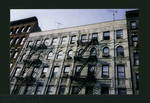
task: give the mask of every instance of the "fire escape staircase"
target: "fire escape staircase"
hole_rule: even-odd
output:
[[[16,76],[17,82],[16,88],[13,90],[12,94],[18,94],[19,90],[20,90],[21,86],[28,84],[32,85],[30,92],[32,92],[34,88],[35,88],[37,84],[37,80],[36,80],[34,76],[33,78],[31,71],[28,71],[27,68],[28,68],[34,64],[36,64],[41,65],[42,63],[43,62],[39,59],[29,59],[29,58],[31,55],[32,54],[36,52],[37,50],[42,49],[47,49],[46,45],[45,44],[41,44],[38,46],[35,45],[31,46],[30,45],[31,51],[28,56],[27,59],[23,60],[24,62],[24,66],[22,71],[19,76]],[[27,73],[30,72],[29,75],[28,75],[24,77],[23,75],[26,73]]]
[[[79,83],[80,85],[78,89],[75,93],[76,94],[78,94],[84,86],[88,86],[92,83],[96,81],[95,77],[94,76],[94,72],[93,74],[89,73],[86,77],[87,78],[81,78],[80,73],[81,75],[81,72],[85,66],[88,62],[97,62],[97,58],[95,54],[95,56],[90,55],[88,58],[83,58],[82,56],[87,49],[90,45],[95,45],[99,44],[97,38],[92,38],[92,40],[91,41],[87,43],[88,42],[84,43],[81,41],[81,40],[77,42],[79,44],[77,45],[82,45],[83,46],[84,44],[85,47],[82,52],[81,52],[79,56],[75,56],[74,58],[76,62],[77,61],[84,63],[83,64],[79,70],[78,69],[78,73],[77,71],[74,76],[70,76],[71,79]]]

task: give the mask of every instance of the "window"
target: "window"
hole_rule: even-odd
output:
[[[131,29],[135,29],[136,27],[136,23],[137,22],[133,21],[131,23]]]
[[[43,86],[37,86],[36,92],[35,93],[36,95],[40,95],[42,91]]]
[[[44,59],[44,53],[42,51],[39,55],[39,59],[41,60]]]
[[[139,53],[134,53],[134,64],[135,66],[139,65]]]
[[[38,75],[37,74],[38,69],[36,68],[34,68],[32,75],[34,78]]]
[[[95,66],[93,65],[89,65],[88,74],[90,76],[94,76],[94,74]]]
[[[57,38],[53,38],[51,46],[52,45],[56,45],[57,41]]]
[[[124,47],[121,46],[117,47],[117,56],[124,56],[123,48]]]
[[[13,41],[13,38],[11,38],[10,41],[10,46]]]
[[[25,37],[23,37],[20,42],[20,45],[22,45],[25,39]]]
[[[82,66],[77,65],[79,66],[76,66],[76,70],[75,73],[78,73],[81,67]]]
[[[69,73],[69,69],[70,67],[69,66],[65,66],[64,70],[65,71],[63,72],[68,74]]]
[[[93,87],[86,87],[86,94],[93,94]]]
[[[103,65],[102,68],[102,76],[104,77],[108,77],[109,75],[109,66],[107,65]]]
[[[22,34],[23,33],[25,28],[24,29],[24,25],[21,29]]]
[[[110,48],[106,47],[103,49],[103,53],[109,53],[109,49]]]
[[[101,94],[109,94],[109,88],[107,87],[101,87]]]
[[[30,59],[34,59],[34,54],[35,53],[31,54]]]
[[[48,89],[47,94],[50,95],[51,95],[53,90],[53,86],[49,86]]]
[[[138,41],[138,37],[137,36],[133,36],[132,39],[133,42],[137,42]]]
[[[68,56],[72,57],[73,51],[71,49],[68,53]]]
[[[73,86],[72,90],[72,94],[75,94],[77,91],[79,87],[77,86]]]
[[[98,34],[97,33],[93,33],[92,36],[92,38],[97,38],[98,36]]]
[[[53,73],[52,76],[53,78],[56,77],[59,67],[54,67]]]
[[[61,59],[62,57],[63,52],[61,51],[59,51],[57,57],[57,59]]]
[[[27,95],[30,94],[32,93],[30,93],[32,86],[28,85],[26,88],[25,92],[23,93]]]
[[[10,35],[13,34],[13,28],[11,28],[10,33]]]
[[[116,34],[117,39],[123,38],[123,31],[122,30],[118,30],[117,29]]]
[[[12,64],[11,62],[10,65],[10,69],[12,65]]]
[[[46,67],[44,67],[42,72],[41,77],[43,77],[43,79],[46,75],[48,68]]]
[[[86,34],[83,34],[81,37],[82,42],[86,42]]]
[[[41,45],[40,44],[40,40],[37,40],[36,45],[37,46]]]
[[[19,27],[17,27],[15,31],[15,33],[18,33],[19,29]]]
[[[72,36],[71,38],[71,42],[69,43],[74,44],[75,42],[76,36]]]
[[[61,44],[65,44],[66,42],[67,37],[63,37],[62,40]]]
[[[30,24],[27,28],[27,31],[25,32],[29,32],[31,28]]]
[[[59,93],[60,94],[64,94],[65,92],[65,86],[60,86]]]
[[[52,50],[51,52],[48,53],[47,59],[51,59],[53,54]]]
[[[92,48],[90,52],[91,57],[92,56],[95,56],[96,54],[96,49],[94,48]]]
[[[16,69],[15,76],[19,76],[20,70],[21,70],[20,67],[17,67]]]
[[[14,43],[16,44],[14,44],[15,46],[18,42],[19,40],[19,38],[17,38]]]
[[[14,52],[13,58],[16,58],[18,54],[18,52]]]
[[[32,42],[33,41],[29,41],[27,47],[27,49],[30,45],[31,47]]]
[[[136,81],[137,85],[137,90],[139,90],[139,74],[136,74],[136,79],[137,83]]]
[[[118,90],[118,94],[126,94],[126,89],[121,89],[119,88]]]
[[[108,31],[109,32],[104,32],[103,35],[103,40],[109,40],[110,38],[110,32]]]
[[[124,79],[125,78],[124,67],[123,65],[119,65],[117,66],[118,70],[118,79]]]
[[[84,55],[82,54],[83,50],[84,49],[80,49],[78,53],[79,57],[80,56]]]
[[[24,59],[25,59],[26,55],[27,54],[23,54],[20,60],[21,63]]]
[[[44,43],[47,47],[48,46],[49,40],[50,39],[45,39]]]

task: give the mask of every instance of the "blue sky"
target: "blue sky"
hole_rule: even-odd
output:
[[[107,11],[110,10],[117,11],[117,13],[115,13],[115,20],[124,19],[125,19],[125,12],[128,11],[133,10],[137,10],[137,8],[134,9],[11,9],[10,12],[10,21],[13,21],[30,17],[35,16],[38,18],[38,22],[41,29],[43,31],[55,29],[57,29],[58,27],[58,24],[54,22],[58,22],[63,24],[61,25],[59,25],[59,28],[62,28],[70,27],[83,25],[96,23],[108,21],[112,21],[113,19],[113,12]]]

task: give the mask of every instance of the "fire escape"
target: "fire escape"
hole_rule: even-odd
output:
[[[42,62],[39,58],[31,59],[32,54],[36,53],[39,49],[47,49],[47,46],[43,43],[44,44],[36,45],[29,46],[30,48],[30,52],[25,60],[23,60],[24,64],[24,66],[22,70],[18,76],[16,76],[16,81],[17,79],[16,85],[13,91],[12,90],[12,95],[18,94],[20,90],[21,87],[25,85],[30,85],[32,86],[30,92],[32,92],[32,91],[37,84],[38,84],[36,80],[36,78],[37,77],[33,76],[33,70],[32,66],[35,67],[41,67],[39,66],[43,63]],[[39,72],[36,72],[36,74],[37,76]]]
[[[77,54],[74,58],[76,63],[76,61],[83,63],[82,64],[82,65],[80,69],[75,73],[75,75],[69,77],[74,81],[75,81],[80,84],[79,88],[78,89],[75,93],[76,94],[78,94],[84,86],[91,86],[89,85],[96,82],[96,80],[94,74],[94,70],[91,72],[90,73],[88,69],[88,73],[87,76],[83,78],[81,75],[81,71],[83,70],[87,63],[88,65],[89,61],[90,63],[97,62],[97,56],[95,55],[90,55],[86,57],[88,58],[83,58],[83,56],[82,56],[87,49],[90,45],[98,45],[99,43],[97,37],[93,37],[91,40],[91,41],[86,42],[82,42],[82,40],[78,40],[77,43],[78,47],[79,45],[84,46],[85,46],[85,47],[77,57]]]

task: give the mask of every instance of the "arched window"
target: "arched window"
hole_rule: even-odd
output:
[[[25,37],[23,37],[20,42],[20,45],[22,45],[25,39]]]
[[[18,52],[15,52],[13,56],[13,58],[16,58],[18,54]]]
[[[80,49],[78,53],[79,57],[80,56],[84,55],[82,54],[83,50],[84,49]]]
[[[63,52],[61,51],[59,51],[57,57],[57,59],[61,59],[62,57]]]
[[[18,43],[19,39],[20,38],[16,38],[14,42],[14,46],[15,45]]]
[[[30,59],[34,59],[34,54],[35,53],[31,54]]]
[[[41,61],[44,57],[43,53],[44,54],[42,51],[39,55],[39,58]]]
[[[90,52],[91,57],[92,56],[95,56],[96,54],[96,49],[94,48],[92,48]]]
[[[11,28],[10,33],[10,35],[13,34],[13,28]]]
[[[110,48],[106,47],[103,49],[103,53],[109,53],[109,49]]]
[[[26,53],[24,53],[21,58],[20,61],[21,62],[25,59],[26,55]]]
[[[10,41],[10,46],[13,41],[13,38],[11,38]]]
[[[48,37],[47,39],[45,39],[44,43],[47,47],[49,43],[49,41]]]
[[[53,54],[53,52],[51,50],[48,54],[47,59],[51,59]]]
[[[23,33],[25,29],[24,25],[21,29],[21,33]]]
[[[31,28],[30,24],[28,27],[27,25],[27,29],[26,32],[29,32]]]
[[[19,29],[19,27],[17,27],[15,31],[15,33],[18,33]]]
[[[68,56],[72,57],[73,52],[74,51],[70,50],[69,49]]]
[[[124,47],[121,46],[117,47],[117,56],[121,56],[119,55],[124,56],[124,53],[123,48]]]

